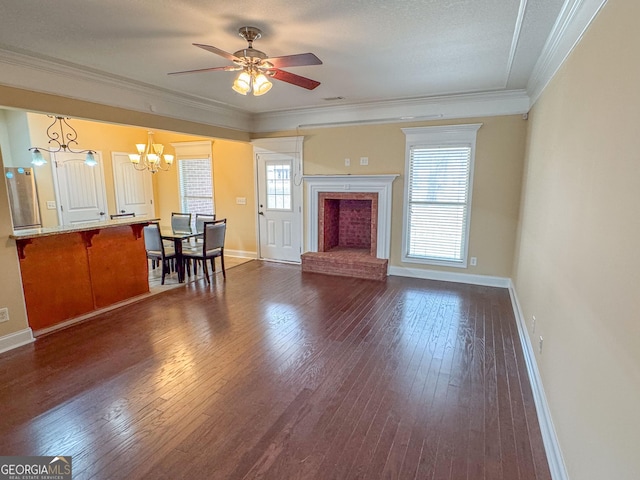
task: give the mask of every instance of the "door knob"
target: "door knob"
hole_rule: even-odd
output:
[[[258,212],[259,215],[263,215],[264,217],[264,213],[261,211]]]
[[[104,216],[105,214],[105,212],[101,212],[103,211],[99,212],[100,217],[101,216]]]

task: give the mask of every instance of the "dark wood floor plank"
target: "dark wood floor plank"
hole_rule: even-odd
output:
[[[507,290],[396,277],[383,282],[301,273],[299,267],[254,261],[227,270],[227,281],[217,278],[209,285],[200,280],[102,315],[38,339],[35,343],[0,355],[0,403],[3,407],[3,421],[0,425],[0,450],[6,455],[73,455],[74,478],[103,479],[360,479],[550,480],[527,373]]]

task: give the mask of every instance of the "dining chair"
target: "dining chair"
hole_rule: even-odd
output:
[[[195,224],[196,232],[200,233],[204,233],[204,226],[205,222],[214,222],[216,217],[215,214],[204,214],[196,213],[195,220]]]
[[[184,246],[187,247],[195,245],[201,244],[203,240],[204,226],[205,222],[211,222],[215,221],[215,214],[206,214],[196,213],[195,218],[195,231],[201,235],[193,237],[188,240],[186,240]]]
[[[171,217],[171,226],[174,231],[185,232],[191,232],[191,223],[192,213],[172,212]]]
[[[125,218],[133,218],[136,216],[134,211],[129,213],[111,214],[110,217],[111,220]]]
[[[171,269],[171,263],[175,260],[176,256],[174,248],[165,246],[162,240],[159,225],[156,223],[151,223],[143,228],[143,233],[147,258],[160,264],[162,269],[162,275],[161,284],[164,285],[165,281],[165,276]]]
[[[221,266],[224,280],[226,277],[226,272],[224,262],[224,246],[226,231],[226,218],[211,222],[204,222],[203,241],[202,245],[198,245],[182,252],[188,264],[192,259],[194,262],[194,274],[197,274],[197,262],[202,261],[203,269],[207,283],[210,283],[209,273],[207,263],[209,259],[212,270],[215,274],[216,269],[215,262],[215,257],[220,257]]]
[[[191,220],[192,214],[184,212],[172,212],[171,217],[171,227],[174,232],[191,232]],[[166,240],[164,242],[166,248],[172,245],[172,243]]]

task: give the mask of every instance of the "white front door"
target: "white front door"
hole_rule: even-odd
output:
[[[258,196],[258,213],[260,258],[281,261],[300,262],[301,248],[301,209],[302,187],[300,162],[291,155],[282,153],[256,153]]]
[[[152,175],[148,170],[140,171],[136,170],[130,161],[127,153],[112,153],[112,161],[116,199],[116,211],[111,213],[123,214],[121,213],[135,213],[136,217],[149,218],[153,218],[155,214],[153,199]]]
[[[103,165],[100,152],[96,152],[94,156],[98,164],[92,167],[88,166],[84,163],[86,154],[79,154],[63,152],[52,154],[59,215],[62,225],[69,225],[81,223],[102,221],[108,219],[107,210],[106,193],[104,179]]]

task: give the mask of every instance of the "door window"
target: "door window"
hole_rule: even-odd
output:
[[[292,209],[291,194],[291,161],[286,162],[267,162],[265,166],[266,167],[267,199],[267,209],[274,210],[286,210],[290,211]]]

